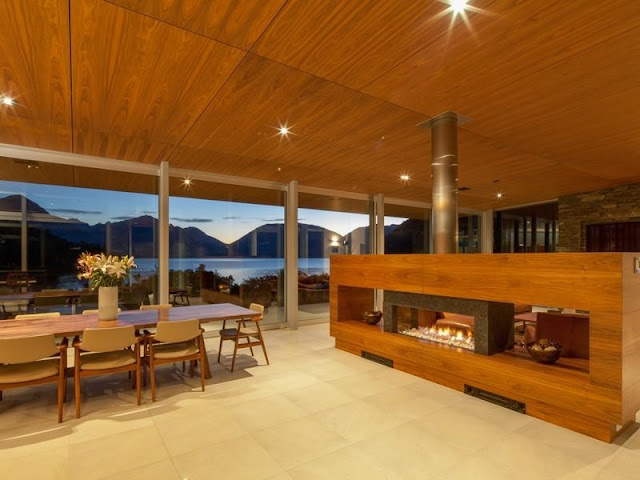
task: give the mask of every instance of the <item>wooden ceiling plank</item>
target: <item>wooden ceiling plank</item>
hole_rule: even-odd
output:
[[[179,142],[245,54],[241,51],[113,5],[98,0],[73,0],[72,5],[72,37],[74,108],[74,149],[79,153],[151,163],[157,163],[166,158],[173,147]]]
[[[107,0],[110,2],[138,13],[143,14],[189,31],[244,50],[249,50],[286,2],[286,0],[244,0],[240,1],[230,0],[160,0],[156,1],[140,0]]]
[[[22,0],[7,0],[0,3],[0,16],[2,23],[0,30],[0,96],[6,95],[16,101],[14,106],[0,108],[0,142],[65,151],[71,151],[71,106],[68,21],[68,0],[54,0],[47,2],[29,2]]]

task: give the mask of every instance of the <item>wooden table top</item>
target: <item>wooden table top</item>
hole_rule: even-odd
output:
[[[60,337],[67,336],[79,335],[87,328],[124,326],[133,325],[137,328],[148,328],[153,327],[160,321],[175,321],[191,319],[198,319],[202,323],[232,319],[255,317],[262,316],[259,312],[228,303],[213,304],[168,308],[156,310],[132,310],[120,312],[116,321],[108,322],[99,322],[97,314],[86,315],[80,314],[63,316],[45,319],[23,320],[0,320],[0,338],[50,333]]]

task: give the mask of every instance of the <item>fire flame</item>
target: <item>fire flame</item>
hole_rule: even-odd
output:
[[[471,344],[473,341],[473,335],[471,331],[467,331],[448,327],[442,328],[438,328],[434,326],[428,329],[429,334],[436,336],[444,340],[449,340],[447,339],[455,340],[459,342],[463,341],[468,344]]]

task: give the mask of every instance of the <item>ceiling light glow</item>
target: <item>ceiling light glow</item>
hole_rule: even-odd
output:
[[[2,103],[3,105],[12,106],[16,103],[14,101],[12,98],[5,96],[3,96],[2,99]]]
[[[282,136],[287,136],[290,132],[289,128],[285,125],[279,128],[279,134]]]
[[[401,174],[400,176],[400,180],[404,182],[408,182],[410,179],[410,175],[406,174]]]
[[[452,0],[450,1],[451,9],[456,13],[460,13],[464,12],[467,6],[467,0]]]
[[[498,192],[497,194],[496,192],[496,198],[498,199],[502,199],[504,195],[502,192]]]

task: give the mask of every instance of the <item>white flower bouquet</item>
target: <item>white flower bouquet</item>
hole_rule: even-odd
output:
[[[89,281],[89,286],[93,290],[99,287],[110,287],[122,285],[130,269],[137,268],[133,256],[126,256],[120,257],[115,255],[95,254],[83,252],[78,259],[78,270],[81,272],[77,275],[79,279],[85,279]]]

